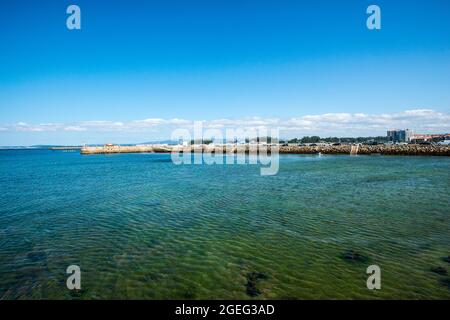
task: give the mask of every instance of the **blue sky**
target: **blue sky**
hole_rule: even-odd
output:
[[[137,1],[27,1],[0,2],[0,145],[47,143],[116,142],[136,142],[167,138],[174,125],[194,120],[202,120],[217,124],[227,118],[241,124],[256,119],[262,123],[275,123],[288,129],[284,135],[357,135],[382,134],[392,126],[411,125],[422,131],[450,130],[450,18],[450,2],[445,0],[385,1],[348,0],[344,1],[195,1],[191,0]],[[351,120],[336,116],[338,125],[329,124],[289,127],[287,123],[313,115],[325,117],[329,114],[348,114]],[[371,31],[366,28],[366,8],[371,4],[380,5],[382,15],[382,30]],[[69,31],[66,27],[66,9],[72,3],[81,7],[82,30]],[[367,125],[354,114],[362,114],[373,120]],[[157,118],[144,128],[133,124]],[[380,119],[386,118],[385,127]]]

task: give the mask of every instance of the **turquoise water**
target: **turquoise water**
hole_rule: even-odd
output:
[[[173,165],[168,154],[133,154],[82,156],[77,153],[27,150],[23,151],[0,151],[0,299],[109,299],[418,299],[450,299],[450,276],[436,274],[430,270],[441,265],[450,272],[450,264],[441,259],[450,254],[450,157],[346,156],[285,155],[280,157],[280,170],[277,176],[260,176],[259,167],[254,165]],[[74,293],[66,288],[66,268],[74,263],[82,270],[82,290]],[[381,267],[382,290],[371,291],[366,288],[366,267],[375,263]],[[365,257],[360,261],[346,260],[343,254],[352,249]],[[251,272],[265,275],[252,281]],[[251,281],[256,292],[248,292]]]

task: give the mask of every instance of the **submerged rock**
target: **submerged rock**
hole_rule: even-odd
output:
[[[437,267],[431,268],[431,271],[440,275],[447,275],[447,270],[445,268],[438,266],[440,267]]]
[[[444,257],[442,260],[448,263],[450,263],[450,256],[446,256],[448,257]]]
[[[350,250],[343,253],[342,256],[343,259],[349,261],[361,262],[365,262],[369,260],[368,257],[365,256],[353,250]]]
[[[196,294],[193,291],[189,290],[185,292],[184,291],[183,298],[189,300],[194,300],[196,298]]]
[[[249,296],[253,297],[257,296],[261,294],[261,292],[256,286],[259,280],[263,280],[268,278],[267,274],[266,273],[258,272],[251,272],[247,274],[246,292]]]
[[[442,282],[440,283],[446,286],[450,289],[450,278],[445,278],[447,279],[443,279],[439,282]]]
[[[70,293],[69,293],[71,297],[77,299],[77,298],[81,298],[86,295],[87,291],[87,289],[82,289],[78,290],[76,289],[74,290],[70,290]]]
[[[46,260],[47,256],[47,254],[43,251],[32,251],[27,254],[27,258],[33,262],[40,262]]]

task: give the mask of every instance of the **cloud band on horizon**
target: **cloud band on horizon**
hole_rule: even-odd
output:
[[[229,128],[264,129],[278,128],[282,137],[299,137],[304,135],[335,136],[346,137],[368,135],[384,135],[386,130],[410,128],[416,132],[429,133],[450,133],[450,113],[439,112],[431,109],[413,109],[400,112],[375,114],[355,113],[331,113],[293,117],[287,119],[255,117],[235,119],[226,118],[210,120],[196,120],[151,118],[126,122],[120,121],[95,120],[91,121],[82,121],[70,123],[51,123],[31,124],[23,122],[0,125],[0,134],[29,133],[43,133],[56,134],[69,133],[73,135],[80,134],[92,134],[95,140],[95,133],[100,133],[104,136],[110,133],[115,137],[130,134],[142,134],[142,138],[151,138],[147,134],[158,134],[158,138],[170,138],[170,132],[178,128],[191,129],[195,121],[202,121],[204,128],[225,129]]]

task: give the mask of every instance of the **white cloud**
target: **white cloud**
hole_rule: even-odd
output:
[[[191,121],[182,119],[175,118],[173,119],[172,119],[168,121],[170,124],[177,125],[187,125],[191,123]]]
[[[148,118],[150,119],[140,120],[134,121],[134,125],[135,124],[147,126],[155,126],[167,123],[167,121],[163,119],[157,118]]]
[[[330,135],[342,136],[384,134],[386,130],[398,128],[409,128],[419,132],[425,132],[445,133],[450,132],[450,114],[427,109],[414,109],[401,112],[376,114],[353,113],[331,113],[299,116],[287,119],[254,117],[235,119],[226,118],[202,121],[204,129],[213,128],[221,129],[232,128],[243,128],[247,129],[258,128],[278,128],[281,134],[300,135],[314,134],[323,136]],[[1,125],[0,131],[40,132],[65,131],[80,132],[84,131],[93,132],[120,132],[124,133],[155,132],[155,130],[162,132],[169,132],[176,128],[183,128],[192,129],[193,121],[175,118],[171,119],[153,118],[130,121],[129,122],[97,120],[63,124],[57,123],[30,124],[23,122],[19,122],[13,125]]]
[[[24,132],[36,132],[51,131],[55,131],[50,129],[52,128],[46,124],[36,125],[31,125],[24,122],[20,122],[13,126],[15,129],[15,131]]]
[[[66,131],[77,131],[81,132],[82,131],[87,131],[87,128],[78,126],[68,126],[63,129]]]

